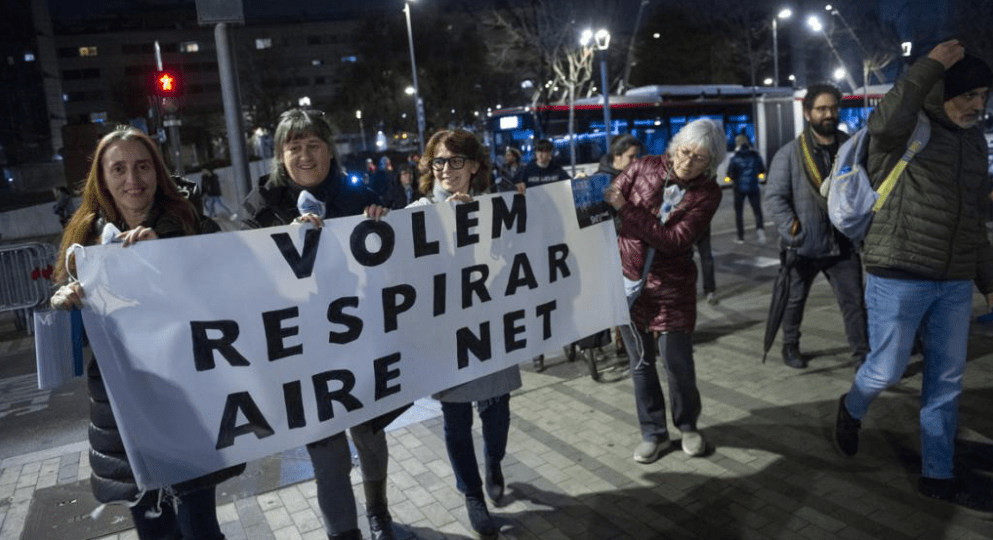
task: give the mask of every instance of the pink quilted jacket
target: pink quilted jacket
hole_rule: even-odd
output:
[[[671,164],[668,156],[647,156],[633,163],[613,181],[628,202],[618,211],[622,224],[618,234],[618,241],[624,275],[630,279],[640,280],[648,247],[654,247],[656,252],[645,286],[631,310],[632,319],[640,330],[690,332],[695,328],[696,312],[696,266],[693,260],[694,242],[705,232],[721,201],[722,193],[713,176],[702,175],[687,182],[680,182],[671,171]],[[659,212],[667,179],[669,185],[677,184],[686,190],[684,197],[674,208],[665,224],[660,223]]]

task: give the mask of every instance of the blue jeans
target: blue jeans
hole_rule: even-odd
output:
[[[845,401],[846,408],[855,419],[863,418],[874,399],[886,389],[900,381],[908,363],[916,332],[920,331],[923,346],[924,366],[920,405],[922,476],[933,478],[952,478],[955,440],[957,430],[958,398],[961,393],[972,307],[972,285],[970,281],[937,281],[890,279],[869,274],[866,282],[865,297],[869,323],[868,327],[870,351],[865,362],[859,370]]]
[[[325,439],[307,445],[314,470],[318,502],[329,535],[344,533],[358,528],[356,503],[350,478],[352,464],[351,453],[345,433],[341,432]],[[364,481],[379,481],[387,479],[388,453],[385,431],[372,429],[370,421],[354,426],[349,430],[358,454],[360,467]]]
[[[443,416],[446,447],[456,479],[456,487],[462,493],[468,496],[483,497],[483,486],[475,453],[472,429],[473,420],[472,403],[441,402]],[[499,464],[505,456],[510,422],[509,393],[493,399],[477,402],[478,413],[482,422],[483,452],[487,467]]]
[[[635,394],[637,413],[643,441],[661,443],[670,440],[667,428],[665,402],[656,365],[656,343],[651,333],[638,331],[637,337],[630,326],[620,326],[623,341],[628,355]],[[696,431],[698,419],[702,409],[701,400],[695,377],[695,367],[692,352],[692,335],[686,332],[660,333],[657,345],[662,354],[668,382],[673,421],[680,431]]]

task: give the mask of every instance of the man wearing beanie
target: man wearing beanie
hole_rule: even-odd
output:
[[[983,207],[988,163],[986,141],[977,125],[983,114],[993,74],[986,62],[968,54],[956,39],[938,45],[910,68],[881,101],[868,120],[869,136],[868,171],[876,188],[903,153],[922,111],[930,122],[930,142],[907,164],[885,204],[879,209],[865,239],[863,259],[867,273],[865,296],[871,351],[856,375],[850,391],[839,399],[833,443],[844,456],[853,457],[858,451],[860,425],[875,397],[902,379],[917,331],[923,342],[924,365],[919,414],[922,462],[918,491],[922,496],[949,502],[974,513],[993,514],[989,494],[970,494],[961,478],[956,480],[954,462],[959,397],[961,393],[972,309],[972,282],[993,303],[993,251],[985,234]]]

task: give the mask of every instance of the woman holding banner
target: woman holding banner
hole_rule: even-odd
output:
[[[61,253],[75,244],[88,245],[119,241],[126,247],[136,242],[197,234],[217,230],[216,224],[202,218],[170,176],[156,144],[144,132],[123,125],[104,137],[99,143],[83,188],[81,205],[69,221],[63,234]],[[91,356],[87,363],[90,421],[89,429],[91,476],[91,486],[95,499],[104,504],[128,504],[140,540],[224,540],[217,520],[215,492],[217,484],[242,472],[245,465],[236,466],[162,490],[146,491],[137,486],[96,359]],[[75,259],[62,259],[56,270],[56,283],[62,284],[50,301],[56,309],[78,309],[82,307],[84,292],[80,284],[74,279]],[[174,495],[179,505],[170,504],[170,500]]]
[[[466,496],[466,508],[472,528],[484,539],[496,539],[499,531],[489,514],[483,494],[483,482],[480,476],[472,435],[472,403],[475,402],[481,420],[484,445],[486,492],[495,503],[503,496],[504,484],[501,463],[506,451],[510,420],[509,400],[510,392],[522,386],[519,369],[516,365],[511,367],[435,394],[442,407],[446,448],[455,474],[457,489]],[[419,163],[422,174],[419,186],[424,197],[408,206],[413,207],[442,202],[472,202],[475,188],[485,190],[489,172],[488,152],[473,133],[462,130],[437,132],[429,141]]]
[[[360,214],[377,219],[388,211],[373,191],[363,186],[352,188],[344,183],[337,160],[332,128],[321,111],[295,108],[282,113],[274,135],[275,152],[268,181],[250,194],[245,203],[248,226],[263,227],[304,222],[321,228],[324,219]],[[362,536],[357,523],[356,505],[350,477],[351,453],[345,431],[307,445],[314,469],[318,501],[330,540],[361,540]],[[387,503],[388,450],[384,428],[402,412],[405,408],[354,426],[348,430],[356,447],[363,479],[367,515],[373,540],[393,540],[395,536]]]
[[[713,120],[701,119],[688,123],[672,139],[665,155],[644,157],[632,163],[617,177],[605,194],[606,201],[616,210],[621,221],[618,240],[626,287],[642,291],[631,306],[631,325],[621,328],[631,368],[637,411],[643,442],[634,450],[633,459],[640,463],[654,463],[670,446],[670,437],[666,423],[665,401],[656,368],[656,344],[663,358],[668,380],[673,421],[682,434],[681,449],[692,458],[706,453],[706,442],[696,427],[701,411],[701,400],[696,381],[692,339],[696,318],[696,269],[693,259],[694,244],[707,230],[723,195],[713,176],[726,151],[723,129]]]

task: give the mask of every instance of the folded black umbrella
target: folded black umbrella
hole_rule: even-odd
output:
[[[781,325],[783,316],[790,292],[790,282],[789,278],[790,270],[797,264],[799,257],[794,249],[787,249],[780,252],[781,265],[775,281],[773,287],[769,313],[767,321],[764,339],[764,350],[762,361],[764,363]]]

